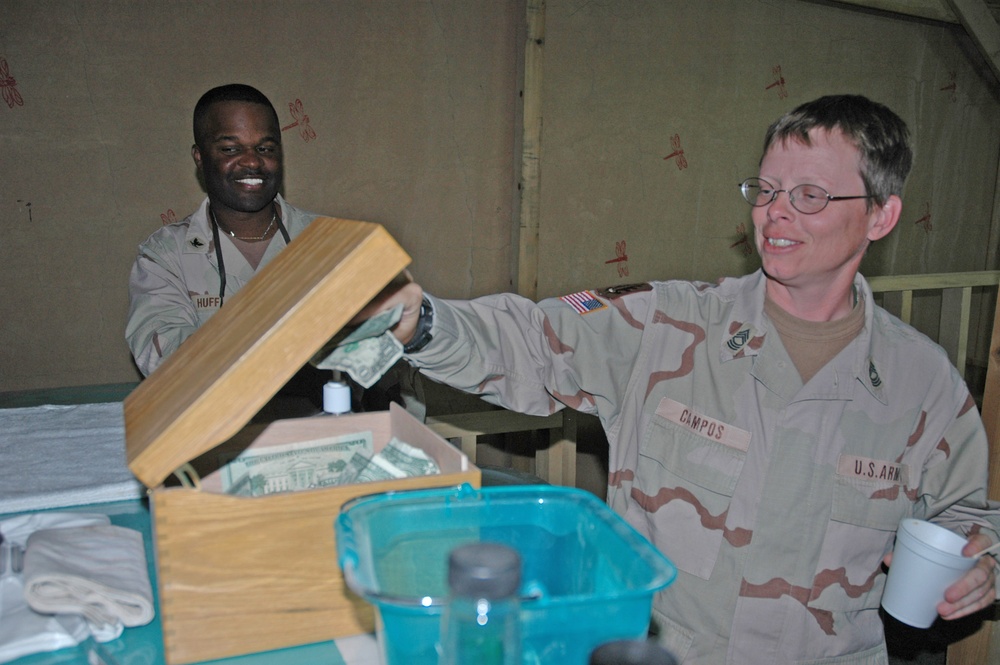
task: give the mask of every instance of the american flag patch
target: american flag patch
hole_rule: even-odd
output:
[[[562,296],[560,299],[570,305],[578,314],[584,314],[606,308],[608,306],[600,301],[594,293],[590,291],[583,291],[578,293]]]

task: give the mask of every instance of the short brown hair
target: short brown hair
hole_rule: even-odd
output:
[[[774,142],[793,139],[809,145],[809,132],[816,127],[829,131],[838,130],[859,149],[861,157],[861,175],[867,192],[878,206],[884,204],[890,195],[900,196],[912,165],[913,158],[909,131],[904,121],[887,107],[859,95],[835,95],[823,97],[803,104],[778,119],[767,131],[764,143],[764,155]]]

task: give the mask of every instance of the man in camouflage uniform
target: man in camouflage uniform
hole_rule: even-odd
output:
[[[139,246],[129,283],[130,303],[125,335],[138,368],[145,377],[153,371],[319,215],[290,206],[278,193],[283,180],[283,158],[279,118],[270,100],[257,89],[240,83],[212,88],[201,97],[194,110],[192,156],[208,196],[196,212],[182,220],[162,227]],[[401,362],[373,388],[364,392],[354,385],[353,409],[370,410],[386,409],[390,400],[404,403],[413,415],[423,418],[422,392],[408,364]],[[283,390],[283,394],[306,397],[317,404],[321,402],[322,386],[331,374],[305,366]]]
[[[129,283],[130,304],[126,335],[137,365],[143,375],[148,375],[221,307],[227,297],[234,295],[318,215],[291,207],[278,193],[283,177],[283,161],[279,120],[268,98],[251,86],[234,84],[211,89],[199,100],[194,113],[194,144],[191,152],[208,196],[196,212],[182,220],[162,227],[140,245]]]
[[[964,382],[938,346],[873,303],[871,290],[857,270],[868,244],[885,236],[899,220],[901,191],[912,160],[906,124],[888,109],[861,97],[838,95],[802,105],[769,128],[759,174],[741,186],[751,206],[762,271],[712,284],[671,281],[583,292],[537,303],[510,294],[462,302],[423,297],[419,286],[409,284],[384,304],[405,303],[404,317],[396,332],[424,374],[517,411],[544,416],[566,406],[599,416],[610,443],[608,503],[679,566],[678,579],[654,600],[660,641],[684,663],[888,663],[879,606],[896,527],[904,516],[930,519],[967,537],[966,556],[998,540],[998,505],[987,501],[987,442],[978,412]],[[988,556],[949,589],[938,610],[945,619],[966,616],[995,599],[995,562]]]

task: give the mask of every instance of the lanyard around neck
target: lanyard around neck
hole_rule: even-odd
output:
[[[219,308],[223,306],[227,280],[222,248],[221,247],[219,228],[218,224],[213,214],[208,214],[212,224],[213,239],[220,277],[219,297],[220,301]],[[286,228],[280,216],[277,219],[278,228],[287,247],[290,242],[290,237]]]

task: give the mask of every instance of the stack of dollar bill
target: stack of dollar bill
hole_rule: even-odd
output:
[[[399,305],[369,319],[355,329],[336,337],[319,352],[314,357],[311,363],[318,368],[345,371],[359,384],[365,388],[370,388],[403,356],[403,346],[389,331],[401,318],[403,306]]]
[[[440,472],[436,462],[422,450],[393,437],[378,454],[374,454],[371,431],[353,434],[257,449],[248,449],[224,464],[220,471],[223,493],[241,496],[257,496],[354,483],[436,474]]]

